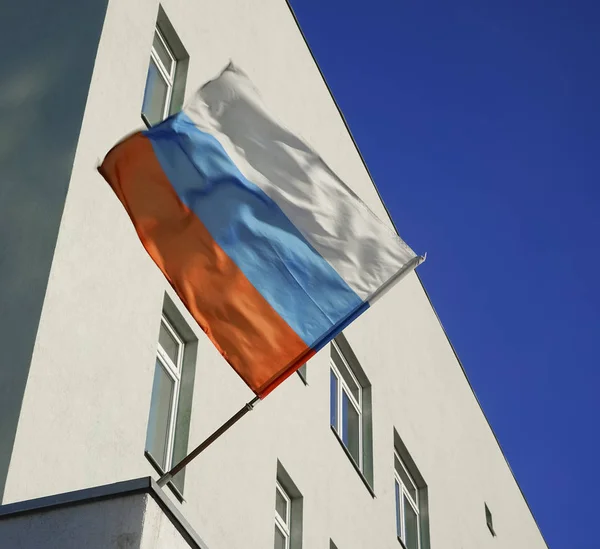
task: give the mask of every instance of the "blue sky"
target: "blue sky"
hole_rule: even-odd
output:
[[[600,330],[600,260],[598,256],[600,229],[600,2],[541,0],[466,1],[346,0],[291,0],[298,19],[403,237],[418,251],[430,254],[419,272],[551,549],[600,547],[596,525],[600,484],[600,379],[597,343]]]

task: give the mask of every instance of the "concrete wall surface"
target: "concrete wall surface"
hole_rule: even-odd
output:
[[[116,499],[87,503],[12,517],[0,518],[0,549],[80,549],[84,547],[88,549],[140,549],[143,537],[142,533],[147,513],[151,514],[150,521],[156,521],[155,510],[156,504],[145,493]],[[175,549],[190,547],[182,544],[171,546]],[[162,547],[158,545],[143,545],[144,548]],[[156,529],[153,524],[150,529]]]
[[[262,549],[273,546],[276,473],[278,460],[303,496],[303,548],[326,549],[331,538],[339,549],[396,549],[393,458],[395,429],[428,485],[431,547],[435,549],[540,549],[546,546],[417,276],[409,275],[344,332],[372,387],[374,498],[354,468],[329,425],[329,349],[324,349],[307,364],[308,386],[295,374],[187,469],[183,502],[172,500],[211,549]],[[159,326],[165,293],[173,300],[198,343],[189,445],[197,443],[254,396],[216,351],[181,304],[142,247],[123,208],[95,168],[114,142],[142,125],[140,112],[158,5],[156,0],[109,0],[105,19],[98,14],[98,25],[103,25],[50,274],[2,500],[7,503],[156,473],[143,455]],[[360,197],[388,223],[383,206],[284,0],[164,0],[161,5],[190,56],[186,96],[232,59],[249,74],[273,112],[305,138]],[[493,538],[485,523],[484,501],[493,512],[497,536]],[[433,257],[421,268],[438,268]],[[142,547],[153,546],[144,534]],[[158,538],[171,536],[159,528]]]
[[[18,512],[13,513],[10,505],[0,507],[0,549],[79,549],[83,547],[90,549],[207,549],[203,542],[196,543],[197,534],[182,524],[169,510],[168,514],[155,498],[163,499],[153,488],[141,493],[105,494],[103,498],[86,497],[85,492],[111,491],[109,486],[67,494],[62,494],[56,498],[48,498],[40,505],[38,500],[24,502]],[[72,501],[58,503],[51,500],[68,498],[73,495]],[[145,479],[130,481],[135,484]]]
[[[0,347],[2,351],[0,362],[0,499],[3,492],[45,294],[95,58],[108,0],[42,2],[36,0],[3,3],[0,24],[0,134]]]
[[[190,545],[182,536],[171,520],[164,514],[162,510],[152,498],[148,498],[142,534],[140,541],[140,549],[189,549]]]

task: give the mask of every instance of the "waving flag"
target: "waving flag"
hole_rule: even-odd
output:
[[[257,395],[264,397],[365,310],[391,284],[422,260],[389,228],[332,172],[319,155],[269,114],[247,76],[231,64],[216,79],[205,84],[182,111],[149,130],[129,136],[110,151],[99,169],[124,205],[145,248],[218,350]]]

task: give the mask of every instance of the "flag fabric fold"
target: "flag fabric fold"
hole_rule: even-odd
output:
[[[401,274],[417,266],[419,259],[397,234],[379,220],[310,147],[283,126],[266,109],[252,83],[243,72],[231,64],[217,78],[204,85],[181,111],[153,128],[130,136],[110,150],[99,169],[126,209],[143,244],[208,337],[257,396],[264,397],[365,310]]]

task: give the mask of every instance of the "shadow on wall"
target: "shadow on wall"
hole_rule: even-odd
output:
[[[51,264],[96,53],[108,0],[59,0],[53,3],[42,0],[20,0],[3,6],[0,24],[0,81],[0,347],[2,351],[0,358],[0,503],[2,500],[23,397]]]

